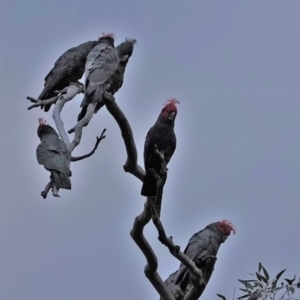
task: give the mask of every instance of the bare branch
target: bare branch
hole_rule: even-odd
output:
[[[130,125],[126,117],[115,101],[114,97],[107,93],[104,93],[103,100],[107,108],[110,113],[114,118],[118,124],[120,128],[121,132],[125,145],[127,154],[127,158],[126,162],[123,167],[125,172],[129,172],[130,173],[142,181],[144,180],[145,173],[143,169],[138,165],[137,160],[138,156],[136,146],[134,140],[133,133]]]
[[[150,245],[147,241],[143,233],[144,228],[149,222],[151,218],[151,198],[148,197],[145,203],[143,212],[135,219],[133,227],[130,233],[133,239],[146,257],[147,263],[144,270],[145,275],[149,280],[152,284],[161,297],[162,297],[166,300],[175,300],[171,293],[166,286],[157,272],[158,263],[157,258],[153,250]]]
[[[27,97],[27,101],[28,100],[33,103],[36,103],[28,107],[28,110],[31,110],[33,108],[48,104],[51,104],[56,102],[60,95],[58,95],[52,98],[50,98],[46,100],[41,100],[30,97]]]
[[[68,136],[64,128],[63,123],[61,119],[60,114],[66,102],[67,102],[73,99],[78,93],[82,92],[83,89],[82,84],[74,83],[73,83],[67,88],[67,92],[64,94],[60,95],[55,105],[52,116],[56,125],[56,127],[60,136],[68,148],[70,152],[70,154],[73,150],[71,147],[70,141]]]
[[[74,129],[75,133],[74,139],[73,140],[70,146],[70,151],[72,152],[75,148],[80,143],[82,134],[82,130],[85,125],[88,124],[91,119],[92,119],[95,109],[97,103],[90,103],[88,106],[87,111],[85,117],[78,122],[73,129]]]
[[[190,259],[180,251],[180,247],[179,246],[174,244],[171,236],[168,238],[165,232],[164,228],[160,219],[156,214],[152,214],[152,219],[154,224],[158,231],[159,235],[158,237],[159,241],[169,249],[170,253],[186,266],[193,275],[200,281],[201,281],[202,277],[202,273],[196,266],[192,260]]]
[[[106,130],[107,129],[104,129],[101,134],[100,137],[96,137],[96,142],[94,147],[93,150],[89,153],[85,155],[77,157],[71,157],[71,161],[74,162],[87,158],[94,154],[95,151],[97,150],[98,146],[102,139],[104,139],[106,136],[104,134]]]

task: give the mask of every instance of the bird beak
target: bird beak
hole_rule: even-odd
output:
[[[173,120],[175,117],[176,113],[175,112],[171,112],[169,115],[169,120]]]

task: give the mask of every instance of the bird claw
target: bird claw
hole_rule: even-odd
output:
[[[165,158],[164,154],[165,152],[164,148],[163,150],[159,150],[156,144],[154,146],[154,153],[157,154],[160,159],[161,163],[161,173],[163,174],[167,172],[168,170],[167,166],[166,165]]]
[[[52,190],[52,195],[55,197],[60,197],[60,195],[58,193],[59,190],[55,185],[53,181]]]
[[[47,195],[47,192],[43,191],[42,190],[41,195],[43,198],[44,199],[46,199]]]
[[[52,195],[55,197],[60,197],[60,196],[56,191],[56,194],[53,190],[52,192]]]

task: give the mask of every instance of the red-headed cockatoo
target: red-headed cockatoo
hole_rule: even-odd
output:
[[[175,150],[176,146],[176,136],[174,130],[174,126],[175,120],[177,113],[177,109],[176,104],[180,102],[176,98],[171,98],[173,99],[168,100],[166,104],[163,108],[156,122],[153,127],[151,127],[147,134],[144,147],[144,163],[146,172],[141,192],[141,195],[149,197],[156,197],[158,190],[158,183],[156,175],[162,178],[161,161],[159,156],[156,152],[157,150],[164,153],[164,159],[167,166]]]
[[[103,93],[110,88],[111,84],[110,78],[114,73],[117,69],[119,64],[119,60],[118,53],[114,46],[114,39],[113,34],[108,34],[101,37],[97,45],[92,49],[88,55],[85,67],[85,95],[80,107],[83,107],[91,103],[98,103],[102,102]]]
[[[208,280],[213,270],[214,263],[210,263],[215,261],[220,245],[225,242],[225,241],[231,232],[235,233],[235,229],[229,221],[223,220],[224,221],[214,222],[207,226],[202,230],[194,234],[189,241],[187,246],[184,251],[184,254],[188,256],[196,265],[200,269],[201,269],[204,277]],[[181,263],[179,268],[174,279],[174,283],[180,287],[184,292],[190,280],[190,273],[186,266]]]
[[[72,174],[70,169],[71,155],[67,147],[63,141],[59,137],[55,130],[49,125],[41,118],[39,120],[39,126],[37,132],[39,138],[41,142],[38,146],[36,152],[38,163],[43,165],[45,169],[51,172],[51,178],[53,183],[52,187],[54,196],[58,196],[57,193],[58,189],[62,188],[65,189],[71,189],[71,182],[69,178]]]
[[[125,70],[128,62],[133,52],[134,46],[137,40],[133,39],[127,39],[122,43],[116,47],[116,49],[118,53],[119,60],[119,64],[117,69],[113,74],[109,80],[111,84],[108,90],[106,91],[113,95],[121,88],[123,83]],[[85,116],[87,108],[87,104],[83,106],[82,110],[78,116],[78,121],[79,121]],[[95,114],[104,105],[103,102],[98,102],[95,109]]]
[[[97,45],[98,41],[89,41],[79,45],[68,50],[58,58],[49,74],[45,77],[45,81],[44,88],[42,92],[38,98],[41,100],[45,100],[53,97],[57,95],[55,91],[64,89],[65,87],[69,86],[71,82],[76,82],[81,79],[84,73],[85,69],[86,60],[89,53],[93,48]],[[50,108],[51,104],[47,104],[44,106],[40,106],[47,112]]]

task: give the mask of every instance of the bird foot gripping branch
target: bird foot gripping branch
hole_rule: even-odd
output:
[[[154,146],[154,153],[159,157],[161,166],[160,173],[160,174],[164,174],[168,171],[167,164],[165,158],[165,150],[163,149],[164,150],[159,150],[156,144]]]

